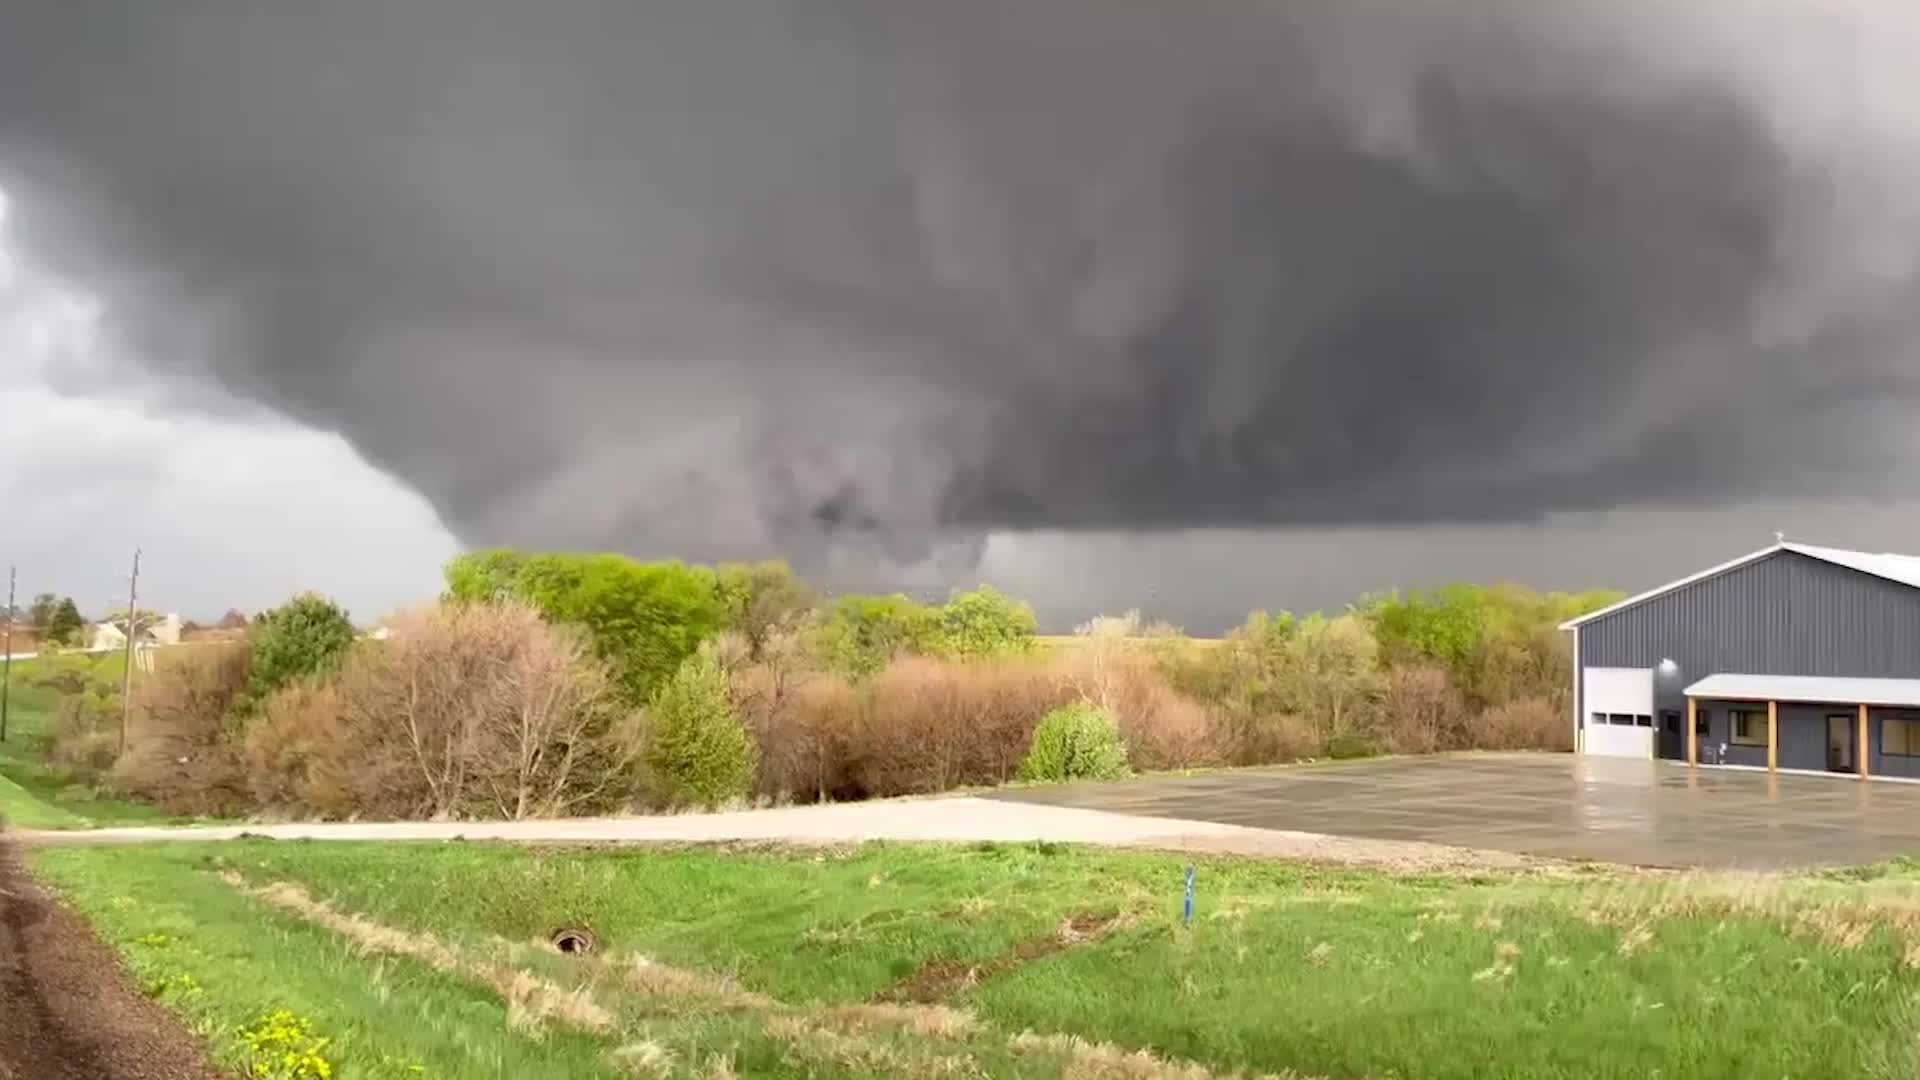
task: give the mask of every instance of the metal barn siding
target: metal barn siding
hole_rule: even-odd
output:
[[[1920,676],[1920,590],[1790,551],[1782,551],[1579,626],[1582,666],[1652,668],[1666,658],[1675,661],[1688,682],[1716,673],[1905,678]]]

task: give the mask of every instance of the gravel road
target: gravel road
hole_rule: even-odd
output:
[[[244,834],[282,839],[349,840],[496,840],[539,843],[781,842],[803,844],[834,844],[867,841],[1050,841],[1124,847],[1282,857],[1413,869],[1519,866],[1537,862],[1524,856],[1416,843],[1353,838],[966,797],[941,797],[705,814],[502,822],[428,822],[259,824],[221,827],[141,827],[14,834],[24,843],[133,843],[230,839]]]

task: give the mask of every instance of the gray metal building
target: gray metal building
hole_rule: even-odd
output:
[[[1574,716],[1579,752],[1598,755],[1665,758],[1715,765],[1847,773],[1862,776],[1920,778],[1920,558],[1783,542],[1657,588],[1562,625],[1573,634]]]

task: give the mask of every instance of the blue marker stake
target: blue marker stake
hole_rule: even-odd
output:
[[[1183,922],[1187,925],[1191,924],[1194,911],[1195,889],[1195,871],[1192,866],[1188,866],[1185,871],[1185,888]]]

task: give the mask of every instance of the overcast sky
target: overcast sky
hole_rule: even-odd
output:
[[[302,589],[321,589],[368,617],[435,592],[439,564],[459,548],[424,498],[367,464],[340,435],[300,426],[263,410],[235,405],[227,414],[168,407],[149,385],[113,386],[60,375],[102,366],[99,301],[40,272],[10,241],[8,212],[0,211],[0,496],[0,562],[18,565],[21,600],[43,591],[72,595],[88,615],[125,601],[132,551],[143,549],[142,602],[191,617],[216,618],[232,606],[252,613]],[[137,368],[121,376],[141,383]]]
[[[1912,347],[1920,326],[1920,14],[1902,0],[1266,2],[830,0],[777,12],[758,2],[184,0],[130,8],[110,0],[0,1],[0,184],[11,204],[0,240],[0,558],[21,564],[23,592],[69,592],[91,611],[123,598],[125,562],[141,546],[152,605],[207,617],[317,587],[367,617],[436,592],[438,567],[463,543],[604,549],[695,559],[784,556],[830,585],[938,590],[984,578],[1031,598],[1053,626],[1133,605],[1207,631],[1256,606],[1315,608],[1376,588],[1510,577],[1547,588],[1643,587],[1762,545],[1776,529],[1811,541],[1920,552],[1920,368]]]

